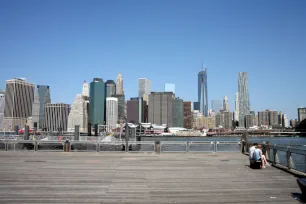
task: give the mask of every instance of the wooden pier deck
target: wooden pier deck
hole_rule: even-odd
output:
[[[95,203],[99,204],[136,203],[142,204],[155,203],[184,203],[188,204],[197,203],[244,203],[248,204],[255,203],[287,203],[300,203],[291,197],[291,193],[300,193],[295,176],[273,167],[262,170],[253,170],[248,167],[248,157],[239,153],[174,153],[162,154],[128,153],[62,153],[32,152],[0,152],[0,203]]]

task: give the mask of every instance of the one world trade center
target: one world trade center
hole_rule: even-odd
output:
[[[198,75],[198,100],[200,108],[199,108],[201,113],[206,117],[208,116],[208,100],[207,83],[207,69],[206,67],[204,72],[204,70],[199,72]]]

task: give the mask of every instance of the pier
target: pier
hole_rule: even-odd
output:
[[[65,152],[4,151],[0,153],[1,160],[0,171],[0,203],[95,203],[99,204],[136,203],[142,204],[157,203],[236,203],[278,203],[299,203],[290,196],[301,193],[296,181],[296,177],[278,168],[271,167],[261,170],[250,169],[247,156],[237,152],[193,153],[137,153],[115,152]]]

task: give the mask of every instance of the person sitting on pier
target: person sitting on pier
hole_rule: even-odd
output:
[[[258,143],[254,143],[254,145],[250,147],[249,152],[249,159],[252,160],[254,152],[256,148],[257,145],[258,147]]]
[[[267,162],[265,156],[266,155],[263,155],[262,151],[262,147],[261,145],[257,145],[253,154],[253,160],[257,161],[256,162],[260,161],[261,163],[261,169],[264,168],[266,168]]]
[[[258,147],[261,152],[262,167],[265,168],[267,167],[265,166],[269,166],[269,164],[266,159],[265,155],[263,153],[262,149],[263,149],[262,145],[259,145]]]

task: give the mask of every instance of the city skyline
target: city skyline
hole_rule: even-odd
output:
[[[188,101],[197,101],[197,86],[194,77],[203,61],[209,66],[208,99],[221,99],[227,94],[230,107],[234,107],[235,95],[237,88],[237,73],[243,71],[249,73],[249,88],[252,110],[274,109],[286,113],[289,118],[297,118],[297,108],[305,106],[306,96],[302,95],[303,79],[306,72],[305,67],[306,37],[305,18],[305,1],[281,2],[272,0],[268,2],[263,1],[232,3],[225,1],[221,4],[214,2],[196,1],[192,2],[156,1],[143,4],[136,2],[129,2],[130,10],[126,10],[127,3],[91,2],[90,4],[83,2],[74,3],[60,2],[42,2],[17,2],[4,1],[0,11],[0,24],[4,27],[0,35],[0,41],[3,47],[0,52],[1,63],[0,88],[5,88],[5,80],[17,77],[25,77],[36,84],[48,84],[51,88],[52,101],[72,104],[74,98],[79,92],[78,86],[84,79],[90,81],[95,76],[116,80],[117,73],[121,71],[125,81],[124,85],[126,98],[137,97],[137,77],[148,77],[152,82],[152,91],[162,91],[165,80],[176,84],[176,95]],[[147,12],[145,17],[141,11]],[[207,12],[202,12],[205,7]]]

